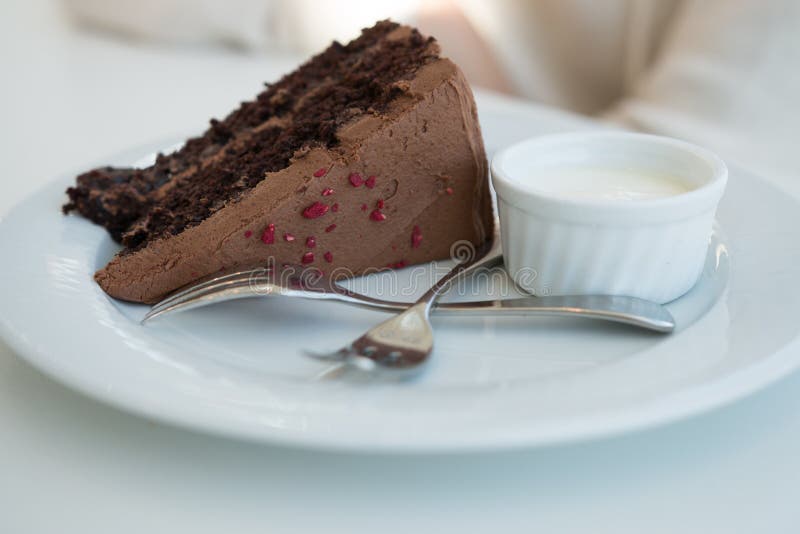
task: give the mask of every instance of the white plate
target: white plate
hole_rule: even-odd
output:
[[[137,324],[145,308],[111,301],[92,281],[92,274],[116,249],[104,230],[78,217],[63,217],[59,212],[64,189],[74,178],[67,175],[19,205],[0,226],[4,276],[0,279],[0,325],[4,337],[24,358],[63,383],[126,410],[185,427],[259,441],[332,449],[408,452],[500,449],[576,440],[646,427],[703,411],[745,395],[799,366],[797,310],[800,306],[800,242],[796,237],[800,216],[798,202],[751,175],[732,169],[729,187],[717,215],[727,238],[713,242],[712,258],[701,287],[671,306],[680,330],[667,338],[612,325],[568,319],[517,318],[435,319],[436,341],[435,360],[421,381],[401,384],[375,384],[313,379],[325,367],[299,355],[300,348],[321,349],[338,347],[385,316],[336,304],[264,299],[232,302],[179,315],[145,328]],[[525,136],[524,114],[483,117],[488,145],[494,147]],[[140,150],[108,160],[119,165],[140,161],[153,151]],[[707,314],[707,303],[728,281],[726,290]],[[730,281],[724,244],[731,250]]]

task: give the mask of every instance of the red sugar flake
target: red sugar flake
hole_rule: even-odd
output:
[[[376,209],[371,212],[369,216],[371,220],[379,222],[384,220],[386,219],[386,215],[379,210],[381,209]]]
[[[335,190],[329,187],[327,188],[325,188],[322,192],[322,196],[329,196],[333,194]]]
[[[382,209],[384,207],[385,203],[383,199],[379,199],[376,204],[378,209]]]
[[[418,248],[420,245],[423,239],[420,227],[416,225],[413,228],[411,236],[411,244],[412,248]]]
[[[314,260],[314,256],[313,252],[307,252],[302,256],[301,261],[302,264],[309,264],[313,262]]]
[[[332,224],[325,228],[325,232],[328,233],[332,232],[337,226],[336,224]]]
[[[275,224],[269,224],[264,230],[261,236],[261,241],[265,244],[274,244]]]
[[[318,178],[324,176],[326,173],[327,175],[328,169],[324,167],[319,169],[313,173],[313,176]]]
[[[402,268],[406,266],[406,264],[404,260],[399,260],[398,262],[392,263],[387,264],[386,267],[392,269],[398,269]]]
[[[246,230],[244,233],[244,237],[246,238],[250,238],[252,235],[254,233],[250,230]]]
[[[308,236],[306,240],[306,246],[309,248],[314,248],[316,245],[316,240],[314,236]]]
[[[316,202],[305,208],[302,213],[303,217],[310,219],[318,218],[328,212],[330,208],[328,205],[323,204],[319,202]]]
[[[333,256],[331,252],[330,251],[326,251],[323,256],[326,262],[331,263],[333,260]]]
[[[368,207],[367,204],[362,204],[361,207],[361,211],[367,211]]]
[[[295,238],[293,234],[286,232],[283,237],[286,242],[292,242],[296,239]]]
[[[338,203],[334,203],[331,207],[331,211],[334,212],[334,213],[339,211],[339,205]]]
[[[376,176],[369,176],[365,182],[363,183],[366,187],[371,189],[375,187],[376,183]]]
[[[364,182],[364,181],[362,177],[359,173],[351,173],[348,178],[352,186],[357,187],[361,186]]]
[[[452,187],[447,187],[445,190],[445,191],[448,195],[452,195],[454,191]]]

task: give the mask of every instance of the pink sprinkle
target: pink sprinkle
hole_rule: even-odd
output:
[[[422,235],[420,227],[416,224],[413,228],[411,236],[411,244],[412,248],[418,248],[422,241]]]
[[[452,195],[454,191],[452,187],[447,187],[445,190],[445,191],[448,195]]]
[[[301,261],[302,264],[309,264],[313,262],[314,260],[314,256],[313,252],[307,252],[302,256]]]
[[[285,241],[289,242],[293,242],[295,239],[295,237],[290,233],[285,233],[284,236],[283,235]]]
[[[261,236],[261,241],[265,244],[273,244],[274,242],[275,224],[269,224],[264,230]]]
[[[367,204],[362,204],[361,207],[361,211],[367,211],[368,207]]]
[[[386,215],[379,210],[381,209],[374,209],[370,214],[370,219],[377,222],[382,221],[386,219]]]
[[[334,203],[331,207],[331,211],[334,212],[334,213],[339,211],[339,205],[338,203]]]
[[[385,203],[383,199],[379,199],[377,202],[377,207],[378,209],[382,209],[383,208]]]
[[[250,238],[252,235],[254,233],[250,230],[246,230],[244,233],[244,237],[246,238]]]
[[[314,248],[316,245],[316,241],[314,236],[308,236],[306,240],[306,246],[309,248]]]
[[[359,173],[351,173],[348,178],[352,186],[357,187],[361,186],[364,182],[363,178],[362,177]]]
[[[398,262],[392,263],[387,264],[386,267],[392,269],[398,269],[402,268],[406,266],[406,264],[404,260],[399,260]]]
[[[366,187],[371,189],[375,187],[376,183],[376,176],[369,176],[365,182],[364,183]]]
[[[333,194],[334,193],[334,189],[327,187],[329,188],[325,188],[322,192],[322,196],[329,196]]]
[[[318,218],[328,212],[329,206],[319,202],[315,202],[303,210],[303,217],[310,219]]]
[[[328,172],[327,168],[324,167],[319,169],[313,173],[313,176],[318,178],[324,176]]]
[[[332,232],[337,226],[336,224],[332,224],[325,228],[325,232],[328,233]]]
[[[326,262],[331,263],[333,260],[333,256],[331,252],[330,251],[326,251],[323,256]]]

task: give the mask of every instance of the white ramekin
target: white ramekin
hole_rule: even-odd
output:
[[[588,132],[543,136],[524,141],[504,149],[493,158],[491,166],[492,179],[497,195],[506,267],[514,280],[524,289],[536,295],[608,294],[633,296],[663,303],[681,296],[695,284],[702,270],[716,209],[727,182],[727,168],[721,159],[709,151],[683,141],[652,135],[618,132]],[[673,175],[694,186],[688,192],[666,197],[641,200],[615,200],[562,197],[536,189],[532,184],[532,176],[561,165],[573,168],[577,165],[624,168]]]

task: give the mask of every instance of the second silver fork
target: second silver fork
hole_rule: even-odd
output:
[[[312,357],[326,361],[340,362],[356,369],[373,373],[377,371],[387,371],[395,378],[405,377],[416,374],[428,360],[433,347],[433,333],[429,318],[431,309],[438,298],[457,280],[491,263],[501,254],[499,240],[495,239],[491,244],[487,243],[484,247],[477,249],[469,242],[458,242],[451,248],[451,257],[461,260],[458,264],[429,288],[426,293],[405,311],[377,325],[347,346],[337,351],[326,354],[307,352]]]

